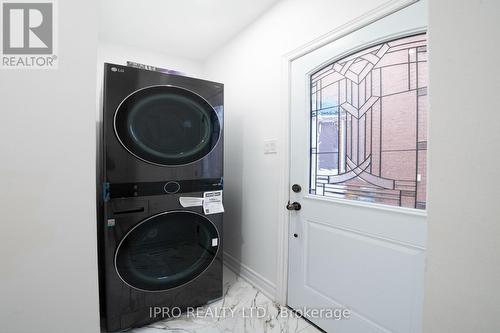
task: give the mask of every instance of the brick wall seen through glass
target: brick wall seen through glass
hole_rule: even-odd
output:
[[[310,193],[323,196],[330,196],[389,205],[421,209],[426,209],[427,117],[427,41],[425,33],[383,43],[345,57],[321,69],[311,76],[311,166]]]

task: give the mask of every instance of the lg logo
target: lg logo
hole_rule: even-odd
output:
[[[15,3],[7,2],[3,4],[3,54],[53,54],[53,3]]]

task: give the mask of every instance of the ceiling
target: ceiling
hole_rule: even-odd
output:
[[[100,38],[104,41],[142,48],[167,54],[197,60],[201,60],[207,57],[237,34],[279,0],[140,0],[101,0],[100,27]]]

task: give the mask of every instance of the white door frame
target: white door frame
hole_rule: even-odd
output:
[[[291,88],[290,82],[292,61],[316,50],[321,47],[400,10],[419,1],[420,0],[392,0],[338,27],[332,31],[282,56],[282,71],[283,75],[280,94],[281,98],[281,116],[283,120],[280,132],[280,141],[282,144],[279,164],[280,168],[283,172],[280,181],[279,193],[280,211],[278,221],[278,265],[275,301],[287,306],[288,272],[288,249],[290,214],[284,207],[289,198],[290,182],[290,138]]]

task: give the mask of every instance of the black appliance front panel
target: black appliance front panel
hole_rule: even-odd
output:
[[[103,327],[106,331],[113,332],[146,325],[161,318],[150,318],[151,306],[184,308],[192,306],[199,306],[222,297],[222,214],[204,216],[210,224],[203,220],[187,222],[185,228],[176,231],[186,233],[186,244],[191,244],[191,256],[186,251],[185,256],[191,260],[183,260],[176,271],[183,273],[170,280],[168,288],[161,286],[156,290],[146,283],[150,279],[168,277],[165,272],[152,270],[138,271],[134,261],[139,258],[141,245],[160,260],[164,259],[151,243],[141,243],[132,230],[144,221],[143,236],[160,235],[158,240],[165,240],[166,234],[159,223],[155,226],[144,222],[159,214],[169,214],[174,211],[187,212],[203,215],[202,207],[182,208],[178,201],[181,195],[202,197],[204,191],[222,189],[223,161],[223,85],[219,83],[110,64],[105,64],[102,123],[99,131],[100,151],[98,192],[99,222],[98,228],[101,311]],[[206,101],[211,108],[199,100],[194,104],[189,116],[184,119],[159,119],[159,123],[178,122],[169,133],[161,133],[154,122],[146,121],[149,116],[159,116],[156,111],[149,115],[141,105],[130,106],[130,110],[120,115],[117,111],[121,103],[134,92],[160,85],[163,93],[146,100],[154,109],[158,100],[171,99],[172,86],[187,90]],[[150,153],[178,160],[179,155],[194,155],[201,151],[204,158],[182,165],[164,166],[165,162],[150,156],[142,156],[140,150],[152,149]],[[165,150],[164,143],[176,136],[183,136],[183,132],[172,133],[179,130],[179,124],[184,130],[197,132],[196,140],[185,142],[171,151]],[[219,236],[216,253],[204,252],[193,246],[195,240],[207,249],[209,238],[215,234],[212,224]],[[120,142],[120,136],[127,137],[127,128],[115,129],[115,113],[118,127],[122,121],[129,127],[128,136],[138,135],[129,146]],[[156,137],[164,140],[158,147],[150,142]],[[180,226],[181,218],[176,221],[162,220]],[[181,98],[178,103],[189,103],[187,98]],[[215,120],[218,120],[221,131],[217,131]],[[184,273],[194,278],[183,280]],[[192,270],[188,270],[189,262],[195,266]],[[206,266],[211,255],[213,260]],[[207,149],[212,149],[206,156]],[[200,124],[193,123],[198,119]],[[115,257],[119,268],[115,265]]]
[[[219,83],[176,75],[167,74],[112,64],[105,64],[103,104],[103,142],[104,150],[103,167],[105,171],[105,183],[153,182],[165,179],[184,180],[202,178],[221,178],[223,174],[223,85]],[[161,107],[168,104],[168,113]],[[160,131],[160,126],[169,130]]]
[[[158,196],[112,199],[104,203],[105,218],[99,225],[99,232],[102,236],[101,245],[102,298],[106,301],[101,303],[102,310],[103,328],[109,332],[114,332],[142,326],[161,319],[150,316],[152,306],[183,309],[199,306],[222,297],[222,224],[223,214],[203,215],[201,207],[182,208],[179,203],[180,194]],[[203,191],[188,194],[194,197],[203,197]],[[157,241],[170,245],[158,247]],[[173,258],[178,255],[182,256],[177,262]],[[140,262],[148,264],[141,266]]]

